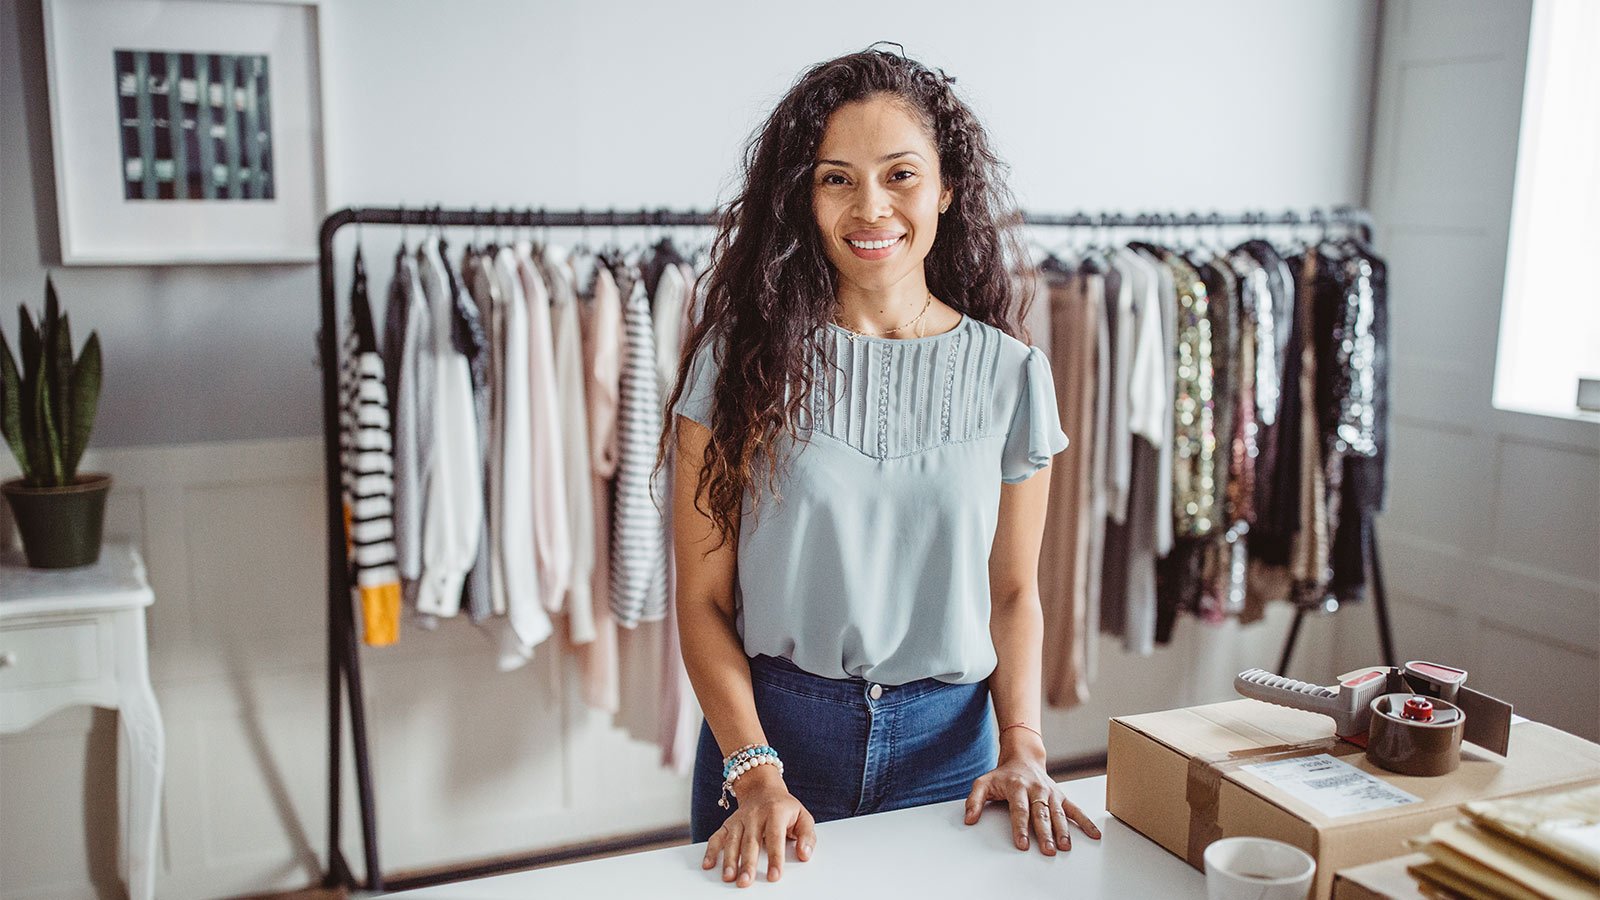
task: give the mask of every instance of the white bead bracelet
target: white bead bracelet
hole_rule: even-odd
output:
[[[733,767],[732,772],[722,786],[722,794],[719,798],[718,805],[724,809],[730,808],[727,797],[732,796],[736,798],[733,785],[740,775],[760,765],[769,764],[777,766],[781,778],[784,766],[781,760],[772,755],[759,755],[744,761]]]

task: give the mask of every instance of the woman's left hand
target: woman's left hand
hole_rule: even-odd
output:
[[[977,822],[986,803],[991,800],[1009,802],[1015,846],[1024,851],[1028,848],[1030,830],[1036,834],[1039,848],[1046,856],[1053,856],[1057,849],[1071,850],[1071,838],[1068,821],[1075,822],[1090,838],[1099,839],[1102,833],[1090,818],[1064,796],[1046,770],[1042,758],[1002,753],[998,767],[975,779],[966,807],[965,823],[971,825]]]

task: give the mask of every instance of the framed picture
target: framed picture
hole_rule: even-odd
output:
[[[324,209],[317,0],[44,0],[45,39],[62,263],[76,265],[312,262],[316,259],[317,235]]]

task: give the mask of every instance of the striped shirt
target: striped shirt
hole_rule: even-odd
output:
[[[619,625],[632,629],[641,623],[665,619],[667,601],[665,531],[662,513],[656,504],[662,492],[653,497],[651,476],[662,426],[662,417],[650,306],[643,281],[635,266],[629,265],[618,273],[624,295],[624,333],[618,417],[619,462],[615,482],[613,534],[610,562],[612,611]]]
[[[351,318],[339,364],[341,479],[352,597],[364,642],[376,647],[397,641],[400,610],[400,591],[393,523],[394,468],[384,364],[379,354],[368,296],[364,264],[358,247],[356,253]]]

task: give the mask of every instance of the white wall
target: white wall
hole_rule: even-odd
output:
[[[1512,701],[1526,715],[1600,741],[1600,429],[1591,423],[1493,409],[1491,401],[1530,15],[1529,2],[1407,0],[1385,7],[1370,202],[1379,223],[1378,242],[1389,264],[1392,307],[1393,384],[1390,510],[1379,519],[1381,555],[1392,596],[1398,655],[1450,663],[1469,670],[1469,684]],[[1342,619],[1339,646],[1341,669],[1370,663],[1375,645],[1369,609]]]
[[[727,193],[743,138],[796,74],[813,62],[887,38],[956,76],[1014,167],[1014,185],[1024,203],[1037,209],[1282,207],[1358,200],[1362,187],[1374,4],[1324,0],[1287,6],[1273,0],[1196,4],[1172,0],[1131,5],[1010,0],[981,6],[947,0],[900,8],[757,7],[720,0],[553,2],[518,0],[329,0],[324,4],[326,171],[331,205],[413,203],[706,208]],[[77,323],[102,329],[110,375],[97,440],[101,447],[318,435],[317,381],[311,367],[316,285],[311,266],[214,266],[74,269],[57,272],[58,286]],[[0,0],[0,290],[5,306],[41,299],[44,270],[58,258],[39,0]],[[1236,127],[1250,108],[1271,119],[1260,130]]]
[[[1361,199],[1376,18],[1373,2],[1079,3],[927,3],[914,8],[794,9],[758,14],[742,3],[466,3],[327,0],[323,67],[329,191],[335,205],[396,203],[701,206],[726,196],[738,150],[750,127],[805,64],[888,37],[957,76],[1012,163],[1017,194],[1030,209],[1276,209]],[[170,756],[158,891],[162,897],[206,897],[302,886],[315,878],[325,843],[321,558],[317,383],[311,362],[315,276],[305,267],[64,270],[58,282],[80,328],[99,327],[111,369],[98,441],[101,462],[118,475],[111,528],[144,546],[159,600],[150,614],[153,667],[167,723]],[[654,748],[575,703],[554,653],[520,674],[496,675],[481,639],[455,622],[436,634],[407,633],[399,647],[365,653],[385,865],[398,870],[685,822],[687,781],[656,769]],[[0,895],[64,898],[115,893],[115,806],[104,799],[116,743],[106,715],[67,711],[0,747]],[[37,0],[0,0],[0,230],[0,286],[7,304],[37,296],[56,244]],[[1106,715],[1227,698],[1233,671],[1276,659],[1285,609],[1264,624],[1214,632],[1183,622],[1172,645],[1148,659],[1129,658],[1108,644],[1089,705],[1045,719],[1053,757],[1103,751]],[[1329,673],[1332,622],[1311,623],[1298,656],[1306,675]],[[633,647],[629,665],[649,666],[650,648]],[[359,859],[352,816],[345,847]]]

